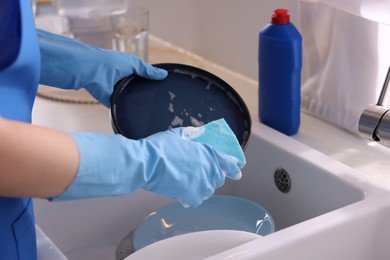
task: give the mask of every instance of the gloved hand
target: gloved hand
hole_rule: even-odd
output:
[[[168,131],[158,133],[141,140],[130,140],[120,135],[109,135],[90,133],[72,133],[71,135],[78,145],[80,153],[80,163],[77,176],[63,194],[52,200],[64,200],[103,196],[124,195],[135,191],[141,188],[179,200],[183,205],[194,207],[199,205],[206,199],[213,195],[215,189],[223,185],[226,177],[236,180],[241,178],[241,172],[236,159],[229,155],[221,153],[207,145],[187,140],[182,137],[183,128],[176,128]]]
[[[110,99],[115,83],[121,79],[131,74],[135,74],[150,79],[159,80],[164,79],[167,75],[166,71],[152,66],[146,63],[137,57],[128,53],[105,50],[65,37],[37,29],[41,55],[41,72],[40,83],[46,85],[66,89],[79,89],[83,87],[96,99],[106,107],[110,107]]]

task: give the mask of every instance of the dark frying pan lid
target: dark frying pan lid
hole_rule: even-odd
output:
[[[188,65],[168,63],[164,64],[158,64],[154,66],[168,70],[168,77],[163,80],[150,80],[137,76],[130,76],[117,83],[113,94],[111,111],[113,128],[115,132],[121,134],[130,139],[137,139],[144,138],[155,133],[172,128],[184,126],[199,126],[223,117],[235,134],[242,147],[245,148],[250,135],[251,119],[248,108],[240,96],[233,88],[220,78],[206,71]]]

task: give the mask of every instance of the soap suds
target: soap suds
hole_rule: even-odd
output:
[[[170,100],[173,101],[173,100],[176,96],[175,93],[174,93],[170,91],[169,90]]]
[[[174,104],[170,103],[168,109],[172,114],[174,111],[173,105]]]
[[[183,130],[182,137],[187,140],[192,140],[192,139],[200,137],[205,131],[205,127],[194,127],[188,126],[190,127],[187,127]]]
[[[171,122],[171,126],[174,126],[183,125],[183,119],[182,119],[177,116],[175,116],[173,120]]]
[[[200,121],[195,118],[191,116],[190,119],[192,125],[196,127],[201,126],[205,125],[204,124],[204,122],[202,121]]]

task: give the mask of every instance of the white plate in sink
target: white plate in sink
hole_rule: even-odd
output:
[[[254,233],[264,236],[274,232],[274,222],[270,214],[267,210],[252,201],[244,199],[239,197],[222,195],[215,195],[196,208],[184,208],[179,202],[175,202],[164,207],[152,213],[139,224],[134,231],[132,242],[133,250],[136,251],[155,242],[179,235],[195,232],[210,230],[236,230]]]
[[[240,245],[262,237],[262,236],[249,232],[234,230],[209,230],[207,231],[202,231],[184,234],[159,241],[143,248],[128,256],[125,260],[150,259],[202,259],[206,257],[214,255],[223,251]]]

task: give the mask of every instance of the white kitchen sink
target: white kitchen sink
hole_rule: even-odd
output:
[[[247,164],[243,172],[243,179],[236,183],[229,183],[226,192],[255,201],[269,210],[275,221],[276,229],[279,230],[331,211],[362,200],[366,197],[364,190],[339,177],[351,170],[343,165],[300,143],[260,124],[255,124],[253,128],[249,146],[246,152]],[[275,180],[275,174],[289,179],[282,188],[282,190],[278,189]],[[288,183],[291,189],[286,193]]]
[[[278,166],[278,161],[290,173],[292,181],[291,191],[283,196],[277,193],[269,180],[266,184],[259,183],[260,179],[252,176],[235,185],[235,194],[255,200],[256,194],[260,194],[257,201],[269,209],[274,218],[279,230],[269,236],[255,240],[209,257],[209,259],[262,259],[273,260],[288,259],[345,260],[390,259],[390,248],[387,243],[390,232],[390,191],[385,187],[362,174],[330,158],[292,140],[288,140],[283,137],[276,137],[277,133],[272,133],[263,127],[255,127],[256,145],[252,146],[248,152],[249,161],[247,177],[252,173],[256,174],[256,169],[261,169],[261,175],[267,169],[272,170],[271,164]],[[256,163],[251,157],[256,149],[259,155]],[[269,187],[266,198],[263,191],[268,184]],[[269,146],[268,152],[262,150]],[[260,163],[266,164],[261,167]]]
[[[390,227],[387,221],[390,217],[390,192],[385,188],[375,183],[360,173],[297,141],[256,122],[253,126],[252,133],[246,152],[247,164],[243,171],[243,177],[239,182],[229,181],[217,193],[238,196],[255,201],[267,209],[275,220],[276,232],[210,257],[216,259],[227,257],[249,259],[306,259],[383,259],[390,253],[390,249],[385,243]],[[105,198],[56,203],[43,200],[35,200],[36,216],[37,223],[69,259],[115,259],[115,251],[121,239],[151,212],[171,202],[171,200],[145,191],[140,191],[125,197]],[[277,180],[282,181],[282,191],[277,188],[274,177],[276,171],[279,176]]]

